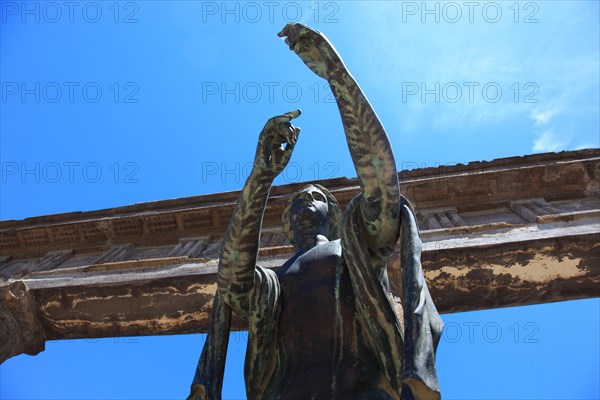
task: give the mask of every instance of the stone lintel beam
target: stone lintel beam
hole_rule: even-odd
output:
[[[539,237],[531,240],[497,243],[492,240],[472,247],[447,247],[443,244],[436,250],[424,251],[423,262],[429,287],[437,307],[441,313],[448,313],[481,310],[514,306],[521,306],[587,298],[600,297],[600,231],[583,234],[567,234],[560,236]]]
[[[551,302],[600,296],[600,226],[590,226],[539,232],[516,232],[474,240],[463,238],[425,243],[422,259],[425,272],[433,299],[441,313],[448,313]],[[158,264],[127,273],[123,269],[107,267],[104,273],[78,272],[71,276],[46,274],[23,281],[33,293],[38,316],[49,340],[59,339],[194,333],[205,332],[208,327],[212,298],[215,288],[216,260],[195,260],[186,262],[183,258],[179,263],[171,265]],[[399,283],[400,268],[397,254],[391,254],[389,268],[392,283]],[[261,265],[272,267],[280,266],[289,255],[281,254],[264,260]],[[242,320],[234,319],[233,330],[241,330],[246,328]]]

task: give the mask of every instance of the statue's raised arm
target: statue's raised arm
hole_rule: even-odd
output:
[[[291,125],[291,120],[299,116],[300,109],[269,119],[260,133],[252,171],[240,194],[222,242],[217,277],[217,290],[214,298],[210,329],[193,380],[189,400],[220,400],[231,319],[231,310],[244,319],[256,322],[262,318],[261,313],[272,311],[276,297],[273,292],[277,292],[276,278],[272,272],[256,266],[260,237],[262,219],[273,181],[289,162],[299,134],[300,129]],[[251,309],[252,301],[264,303],[263,310]]]
[[[389,140],[381,122],[355,80],[349,72],[332,44],[319,32],[301,24],[288,24],[278,35],[286,37],[286,43],[314,73],[328,81],[338,104],[348,145],[362,191],[346,208],[341,237],[346,270],[350,278],[358,320],[363,329],[361,335],[368,338],[367,353],[375,354],[391,399],[400,394],[402,399],[439,399],[440,395],[435,368],[435,353],[443,325],[428,291],[421,266],[421,246],[416,219],[412,206],[400,194],[396,164]],[[387,273],[387,259],[400,237],[402,277],[402,312],[395,311],[392,303],[399,304],[399,299],[390,289]]]
[[[398,238],[399,224],[400,194],[395,160],[387,135],[379,119],[360,88],[345,66],[341,58],[331,43],[319,32],[301,24],[287,24],[278,36],[286,36],[286,42],[290,47],[312,71],[329,82],[339,108],[345,132],[347,142],[363,193],[359,204],[368,237],[368,248],[377,252],[392,249]]]
[[[289,113],[271,118],[266,124],[260,134],[257,147],[252,171],[240,195],[223,239],[218,271],[218,288],[224,299],[225,303],[241,316],[247,318],[249,294],[253,287],[256,261],[258,252],[262,218],[273,180],[285,167],[288,163],[297,140],[300,129],[291,125],[291,120],[299,116],[300,109]]]

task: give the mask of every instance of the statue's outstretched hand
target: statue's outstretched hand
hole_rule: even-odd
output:
[[[305,25],[298,23],[291,23],[286,25],[277,35],[281,37],[286,37],[285,41],[289,46],[313,72],[324,79],[329,80],[334,77],[336,73],[345,68],[341,58],[333,46],[323,34]]]
[[[282,115],[276,116],[268,120],[261,132],[258,143],[253,167],[253,171],[261,175],[274,179],[287,165],[290,159],[300,131],[300,127],[295,127],[289,122],[301,115],[301,110],[295,110]]]

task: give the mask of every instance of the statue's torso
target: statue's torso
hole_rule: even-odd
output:
[[[354,398],[362,392],[367,393],[374,389],[382,375],[375,356],[369,351],[359,322],[350,280],[347,273],[335,274],[339,267],[344,268],[340,240],[318,245],[284,266],[278,274],[281,286],[281,313],[278,336],[278,366],[269,391],[275,397],[286,399],[305,399]],[[339,280],[339,301],[336,301],[336,278]],[[374,395],[367,398],[387,398]]]

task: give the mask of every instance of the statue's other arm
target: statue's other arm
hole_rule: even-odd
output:
[[[221,253],[218,270],[218,287],[225,301],[237,314],[247,319],[249,308],[249,296],[254,286],[255,270],[263,214],[273,180],[286,166],[290,158],[298,136],[299,129],[292,126],[290,121],[300,115],[300,110],[272,118],[267,122],[260,135],[252,171],[240,195],[222,242]]]
[[[379,119],[360,88],[348,71],[335,49],[323,35],[319,32],[300,24],[288,24],[279,35],[287,37],[286,41],[312,71],[329,82],[337,102],[343,123],[347,142],[363,193],[359,206],[368,235],[368,247],[372,250],[377,251],[392,247],[398,239],[400,194],[396,166],[389,139]]]

